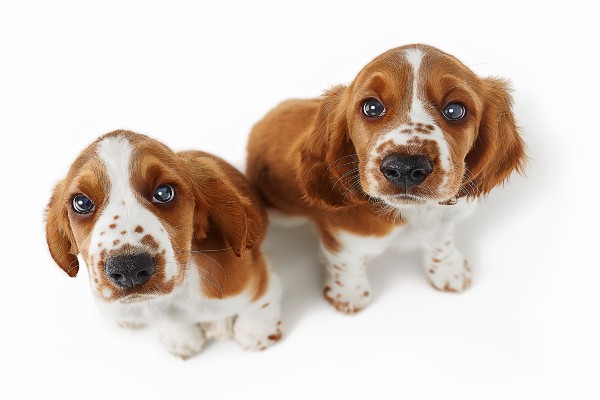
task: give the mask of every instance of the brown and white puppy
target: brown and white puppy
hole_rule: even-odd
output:
[[[247,174],[269,207],[288,216],[306,217],[314,222],[320,233],[327,272],[323,296],[340,311],[352,314],[367,305],[371,298],[371,290],[365,274],[366,260],[391,246],[410,247],[417,244],[425,249],[424,268],[433,286],[441,290],[460,292],[469,286],[471,278],[469,265],[453,245],[453,229],[455,221],[469,213],[477,199],[505,181],[513,170],[521,171],[525,159],[523,143],[516,126],[506,82],[495,78],[480,78],[453,56],[426,45],[410,45],[387,51],[368,64],[348,86],[336,86],[319,99],[286,101],[278,106],[254,127],[249,141]]]
[[[158,325],[161,340],[170,352],[183,358],[191,357],[200,351],[207,338],[233,336],[242,347],[251,350],[262,350],[278,341],[281,335],[280,316],[280,288],[260,249],[268,221],[261,203],[241,173],[221,159],[206,153],[194,151],[175,153],[164,145],[146,136],[126,131],[116,131],[101,137],[82,152],[72,165],[66,177],[56,185],[48,206],[46,230],[48,246],[53,259],[68,275],[74,277],[79,269],[78,254],[87,266],[92,290],[99,307],[123,326]]]

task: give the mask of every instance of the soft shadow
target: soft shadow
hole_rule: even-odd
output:
[[[283,296],[282,301],[284,326],[292,332],[295,326],[301,319],[303,315],[312,309],[323,305],[324,301],[321,294],[323,277],[323,269],[319,264],[318,258],[319,250],[317,235],[308,224],[295,228],[270,227],[269,231],[263,248],[276,275],[280,278],[283,288]]]

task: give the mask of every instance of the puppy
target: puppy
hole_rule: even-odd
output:
[[[264,209],[243,175],[221,159],[206,153],[194,151],[175,153],[164,145],[146,136],[126,131],[116,131],[101,137],[82,152],[72,165],[66,177],[56,185],[46,211],[46,231],[48,247],[54,260],[69,276],[74,277],[79,269],[78,254],[87,265],[92,291],[99,307],[123,327],[135,327],[148,324],[158,325],[160,339],[170,353],[185,359],[199,353],[207,338],[232,336],[242,347],[249,350],[264,350],[281,338],[280,305],[280,288],[260,249],[267,223]]]
[[[524,147],[511,110],[512,103],[505,81],[493,78],[480,78],[455,58],[435,48],[423,45],[410,45],[387,51],[368,64],[348,86],[336,86],[317,99],[287,101],[280,104],[255,125],[249,139],[247,174],[269,207],[283,215],[307,218],[315,223],[320,235],[327,273],[323,292],[326,300],[343,313],[355,313],[371,301],[371,291],[365,272],[366,261],[391,246],[424,248],[424,266],[426,274],[435,288],[459,293],[469,287],[471,280],[470,266],[454,245],[453,230],[456,221],[469,213],[479,198],[504,182],[513,170],[521,171],[525,160]]]

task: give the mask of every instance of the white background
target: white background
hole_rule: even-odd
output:
[[[597,13],[580,2],[458,2],[346,1],[336,5],[318,1],[276,2],[268,5],[255,0],[236,3],[227,0],[200,6],[200,2],[1,2],[0,13],[1,251],[0,398],[110,399],[115,398],[344,398],[453,399],[598,398],[600,274],[598,227],[599,74]],[[430,288],[415,256],[389,253],[375,260],[369,272],[375,296],[372,306],[353,318],[336,314],[321,298],[321,271],[317,264],[317,242],[309,230],[273,231],[266,247],[285,286],[284,317],[285,339],[264,353],[246,353],[232,342],[213,343],[199,356],[184,363],[168,355],[151,331],[122,331],[100,315],[93,302],[84,268],[76,279],[70,279],[51,261],[44,239],[42,213],[54,183],[63,176],[79,151],[101,134],[123,127],[156,137],[176,150],[201,149],[213,152],[241,166],[250,126],[281,100],[291,97],[315,97],[332,85],[351,81],[362,66],[386,49],[416,42],[431,44],[453,54],[479,74],[505,76],[513,81],[516,113],[531,155],[526,178],[514,176],[507,188],[496,190],[458,230],[458,244],[474,266],[473,288],[463,295],[444,294]]]

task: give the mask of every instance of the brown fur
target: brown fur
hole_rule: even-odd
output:
[[[266,230],[267,218],[259,199],[241,173],[221,159],[206,153],[193,151],[174,153],[164,145],[148,137],[126,131],[116,131],[100,138],[81,153],[71,167],[66,177],[56,185],[46,211],[46,231],[48,246],[54,261],[72,277],[78,273],[77,256],[80,252],[88,267],[91,278],[99,292],[105,287],[116,289],[104,275],[103,266],[109,252],[103,251],[99,260],[91,260],[88,253],[91,232],[106,202],[110,187],[103,164],[95,153],[99,142],[109,136],[122,135],[131,142],[134,149],[131,180],[133,190],[138,193],[141,204],[160,218],[170,238],[181,273],[169,282],[164,282],[164,250],[159,252],[159,245],[151,235],[144,235],[141,225],[134,229],[146,251],[153,253],[157,260],[157,271],[150,281],[138,288],[117,291],[111,300],[134,293],[144,293],[150,286],[155,293],[167,293],[183,281],[189,260],[193,258],[200,270],[202,291],[210,297],[219,298],[230,296],[248,290],[257,298],[265,292],[268,285],[268,270],[260,248]],[[166,183],[176,187],[177,196],[172,202],[162,205],[153,204],[150,199],[156,187]],[[73,212],[71,203],[74,196],[80,192],[91,198],[97,208],[92,214],[82,215]],[[120,254],[140,251],[127,245],[111,250]],[[118,229],[124,234],[116,215],[110,229]],[[205,278],[207,270],[213,274],[209,279]]]
[[[309,217],[316,222],[326,247],[333,251],[340,250],[335,238],[337,231],[341,229],[364,235],[384,235],[403,221],[382,212],[374,195],[396,194],[399,190],[390,184],[378,170],[367,170],[368,156],[380,135],[403,124],[418,132],[429,134],[434,126],[410,122],[409,113],[414,79],[412,69],[404,58],[403,51],[412,47],[420,47],[425,53],[418,80],[426,82],[419,98],[425,98],[429,113],[443,132],[451,152],[452,170],[448,173],[450,189],[443,193],[437,190],[445,172],[435,168],[439,161],[439,151],[433,142],[418,139],[400,149],[391,143],[381,148],[385,153],[427,154],[434,164],[434,171],[423,184],[413,189],[415,194],[442,203],[449,202],[453,196],[482,196],[506,180],[513,170],[522,171],[525,158],[524,149],[511,109],[511,99],[504,82],[493,78],[479,78],[455,58],[432,47],[421,45],[413,45],[390,50],[369,63],[349,86],[336,86],[317,99],[286,101],[276,107],[254,126],[248,144],[247,174],[268,205],[290,215]],[[364,117],[361,112],[362,102],[373,96],[386,104],[387,112],[383,117],[372,119]],[[461,121],[446,121],[440,112],[443,106],[452,101],[462,102],[468,108],[467,116]],[[366,175],[371,174],[378,183],[378,193],[371,193]]]

